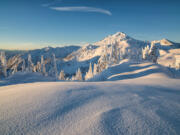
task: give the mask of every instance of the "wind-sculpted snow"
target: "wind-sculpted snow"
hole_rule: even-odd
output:
[[[179,78],[180,76],[180,72],[178,71],[172,70],[166,67],[164,67],[160,65],[152,63],[147,62],[145,63],[141,63],[130,61],[127,59],[124,60],[120,62],[122,63],[114,65],[110,67],[109,67],[100,73],[95,76],[91,79],[88,81],[113,81],[122,80],[138,78],[143,77],[147,77],[151,76],[162,77],[162,76],[166,77],[175,78]]]
[[[47,135],[123,135],[152,135],[163,134],[180,135],[180,86],[179,79],[171,79],[166,76],[155,76],[150,75],[132,79],[125,79],[113,82],[44,82],[24,84],[12,85],[0,87],[0,134],[5,135],[14,135],[25,134],[36,135],[40,134]]]

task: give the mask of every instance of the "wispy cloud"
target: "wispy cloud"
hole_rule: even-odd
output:
[[[46,7],[48,7],[59,3],[63,1],[61,0],[52,0],[52,2],[42,4],[41,6]]]
[[[113,14],[109,11],[104,9],[91,7],[81,6],[77,7],[50,7],[50,9],[58,11],[69,11],[84,12],[93,12],[105,14],[110,16]]]

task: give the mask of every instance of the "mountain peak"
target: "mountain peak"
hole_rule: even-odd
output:
[[[134,40],[134,39],[130,37],[126,34],[123,32],[118,32],[112,35],[110,35],[106,37],[102,40],[98,42],[94,43],[94,45],[104,45],[115,44],[117,41],[118,43],[125,42],[130,40]]]
[[[116,33],[105,38],[110,38],[120,40],[124,40],[133,39],[125,33],[123,32],[116,32]]]
[[[162,45],[166,45],[166,46],[174,44],[169,40],[164,38],[161,40],[160,41],[161,46]]]
[[[125,37],[128,36],[123,32],[118,32],[113,35],[111,36],[115,36],[118,37],[116,36]]]

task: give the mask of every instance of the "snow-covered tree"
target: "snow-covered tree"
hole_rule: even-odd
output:
[[[133,60],[140,61],[138,60],[142,60],[141,52],[142,50],[138,48],[134,47],[134,48],[128,50],[128,55],[129,53],[128,58],[129,58]]]
[[[36,67],[36,71],[40,73],[41,73],[41,64],[38,60]]]
[[[31,58],[31,54],[28,54],[28,70],[29,72],[33,72],[34,68],[34,65]]]
[[[19,71],[17,70],[18,64],[15,64],[13,67],[13,69],[11,75],[15,74],[15,73]]]
[[[63,70],[61,70],[61,71],[58,78],[60,80],[65,80],[65,75]]]
[[[107,51],[107,46],[104,46],[104,51],[98,61],[98,72],[101,72],[108,67],[109,57]]]
[[[82,78],[82,74],[80,69],[79,67],[77,73],[76,71],[75,80],[77,80],[82,81],[83,79]]]
[[[149,58],[152,62],[157,63],[157,60],[159,55],[159,51],[157,47],[152,43],[151,46],[149,53]]]
[[[144,48],[142,48],[142,59],[144,60],[148,60],[149,58],[149,50],[150,50],[148,45]]]
[[[151,47],[147,46],[143,49],[142,50],[142,58],[145,60],[151,61],[155,63],[157,63],[157,60],[159,55],[159,51],[157,47],[157,46],[152,43],[151,42]]]
[[[21,70],[23,73],[25,70],[25,61],[26,60],[22,59],[22,63]]]
[[[44,76],[47,76],[46,68],[44,58],[42,54],[41,57],[41,71]]]
[[[32,63],[32,70],[33,72],[37,72],[37,70],[36,66]]]
[[[119,53],[117,48],[118,44],[116,41],[115,44],[111,45],[111,50],[110,55],[109,64],[113,65],[111,64],[117,64],[119,61],[119,55],[118,57]]]
[[[96,63],[94,63],[93,74],[94,75],[96,75],[98,72],[98,68]]]
[[[87,72],[85,76],[85,80],[87,80],[93,77],[92,67],[91,63],[90,63],[88,72]]]
[[[58,73],[57,69],[56,60],[55,54],[52,54],[51,63],[51,70],[50,68],[49,73],[50,75],[56,77],[54,78],[58,78]]]
[[[140,61],[142,60],[142,51],[143,50],[139,49],[137,51],[137,60]]]
[[[0,57],[2,70],[4,77],[7,77],[7,62],[5,54],[5,52],[1,52],[1,53]]]
[[[13,57],[16,59],[13,59],[14,61],[13,65],[12,65],[10,74],[12,75],[16,73],[17,71],[18,73],[18,67],[23,61],[24,60],[20,57]]]
[[[119,55],[121,56],[119,56],[121,60],[126,59],[128,57],[128,53],[126,49],[127,48],[121,48],[120,52],[119,50]]]
[[[118,52],[118,56],[117,54],[118,58],[119,62],[121,59],[121,49],[119,48],[117,52]]]

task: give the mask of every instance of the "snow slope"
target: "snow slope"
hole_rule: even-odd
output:
[[[167,51],[163,50],[160,50],[160,54],[161,54],[159,58],[158,59],[158,63],[164,66],[169,67],[169,66],[175,68],[176,58],[177,60],[176,56],[179,56],[180,58],[180,49],[176,48],[178,49],[171,49]],[[180,60],[179,58],[178,60]]]
[[[8,85],[17,84],[28,83],[41,82],[56,81],[56,79],[52,77],[47,76],[47,77],[42,75],[41,73],[29,72],[17,72],[17,73],[2,80],[0,80],[0,86],[4,86]]]
[[[142,77],[146,77],[153,76],[160,77],[162,76],[172,78],[180,78],[180,72],[175,70],[173,70],[169,68],[161,66],[161,65],[148,62],[142,62],[144,63],[139,62],[135,62],[127,59],[125,59],[121,61],[120,64],[112,65],[114,66],[109,67],[100,73],[98,74],[93,78],[88,81],[112,81],[129,79]]]
[[[16,135],[23,134],[36,135],[40,134],[47,135],[119,135],[136,135],[134,134],[143,135],[158,135],[162,134],[179,135],[180,133],[180,80],[171,78],[164,72],[157,71],[146,75],[133,78],[124,78],[116,81],[96,82],[42,82],[23,84],[4,86],[0,87],[0,134],[7,135]],[[147,71],[157,66],[146,63],[144,64],[132,64],[123,71],[128,75],[137,73]],[[114,74],[112,75],[119,74],[114,69]],[[133,71],[129,70],[133,67]]]

